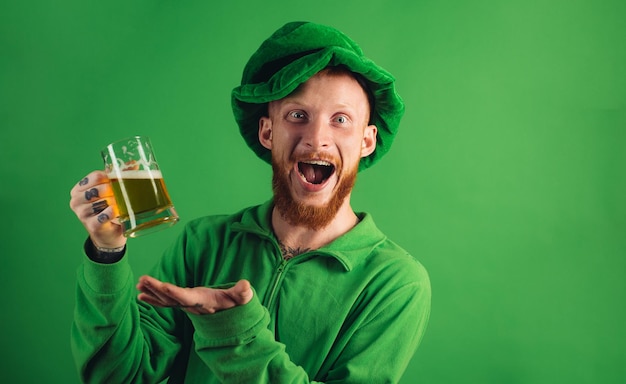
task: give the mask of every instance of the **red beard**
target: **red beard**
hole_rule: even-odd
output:
[[[273,157],[272,161],[273,175],[272,185],[273,189],[275,206],[282,217],[290,224],[296,226],[304,226],[314,230],[318,230],[327,226],[336,216],[345,199],[351,191],[355,183],[358,170],[358,165],[349,170],[342,176],[341,168],[336,170],[340,178],[335,190],[328,203],[320,207],[304,204],[295,200],[289,187],[289,174],[282,171],[282,169]]]

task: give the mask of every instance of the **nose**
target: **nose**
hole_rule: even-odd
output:
[[[313,150],[324,149],[329,148],[332,142],[331,128],[326,123],[321,120],[315,120],[311,121],[305,129],[303,135],[303,144],[309,148]]]

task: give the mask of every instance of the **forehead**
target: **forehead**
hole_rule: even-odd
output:
[[[325,87],[329,85],[334,85],[338,87],[357,88],[361,89],[365,94],[365,91],[362,86],[350,72],[341,70],[341,71],[331,68],[327,68],[317,73],[297,88],[288,96],[297,95],[303,91],[303,89],[311,87],[312,84],[318,84],[323,83]]]
[[[369,102],[366,91],[360,83],[348,72],[335,72],[324,70],[313,76],[305,82],[301,84],[290,94],[282,99],[270,102],[270,105],[282,105],[292,103],[302,104],[314,103],[321,105],[328,105],[332,103],[344,104],[358,109],[365,108],[369,112]]]

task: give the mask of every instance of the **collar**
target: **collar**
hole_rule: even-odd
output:
[[[348,232],[339,237],[329,244],[310,252],[320,255],[330,256],[338,260],[344,267],[348,271],[352,270],[355,266],[364,261],[367,256],[379,245],[386,240],[386,237],[376,226],[370,213],[363,212],[358,212],[357,215],[360,220],[358,224]],[[273,232],[271,225],[271,213],[274,205],[272,198],[270,200],[261,205],[248,208],[243,211],[238,222],[233,223],[231,229],[235,231],[253,233],[277,243],[277,240]]]

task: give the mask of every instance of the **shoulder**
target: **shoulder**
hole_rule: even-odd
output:
[[[401,279],[407,282],[420,282],[429,286],[429,276],[427,271],[423,264],[413,255],[392,240],[385,238],[372,252],[368,258],[370,263],[378,265],[388,273],[393,274],[396,279]]]
[[[359,257],[360,261],[358,264],[363,268],[371,273],[381,276],[387,276],[398,282],[420,281],[429,284],[429,277],[426,269],[421,263],[417,257],[392,240],[377,227],[371,215],[367,213],[360,213],[361,221],[361,225],[353,233],[353,240],[351,245],[359,245],[364,252]]]
[[[362,280],[364,285],[360,295],[360,301],[376,309],[372,311],[371,316],[376,316],[383,311],[400,312],[404,311],[411,312],[410,317],[417,321],[423,317],[427,317],[430,310],[431,292],[431,284],[429,275],[426,269],[419,260],[393,241],[386,238],[382,240],[354,270],[359,272],[354,276],[359,276]]]

